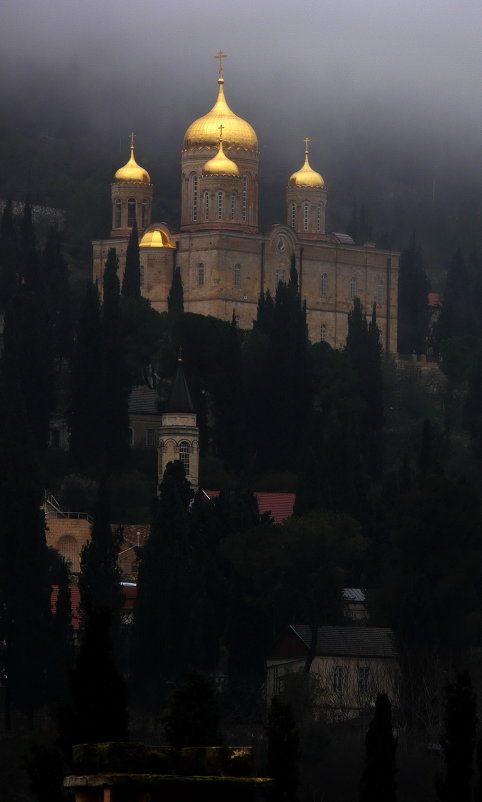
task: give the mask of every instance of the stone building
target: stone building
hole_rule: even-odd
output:
[[[181,220],[177,230],[151,220],[153,188],[148,172],[136,162],[132,136],[129,162],[116,172],[112,186],[112,226],[110,237],[93,243],[93,277],[102,287],[102,275],[109,248],[116,248],[122,274],[124,267],[128,238],[135,219],[140,233],[141,275],[142,292],[158,311],[165,311],[174,267],[180,268],[184,291],[184,310],[230,320],[234,312],[241,328],[250,328],[255,317],[259,295],[269,289],[274,294],[279,281],[287,281],[293,256],[296,262],[302,299],[306,301],[309,336],[312,341],[325,340],[334,347],[341,347],[346,340],[348,314],[357,296],[368,312],[375,303],[385,351],[395,352],[397,339],[397,303],[398,253],[376,248],[372,242],[357,246],[347,234],[329,233],[324,229],[328,189],[321,175],[310,167],[307,138],[303,165],[288,178],[286,190],[286,223],[274,225],[264,233],[258,229],[258,140],[253,127],[230,109],[225,98],[222,60],[223,54],[219,53],[218,95],[213,108],[189,126],[184,136],[181,154]]]

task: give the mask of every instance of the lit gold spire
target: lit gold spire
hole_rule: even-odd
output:
[[[134,156],[134,141],[135,133],[130,133],[130,157],[127,163],[116,171],[114,178],[114,181],[150,184],[150,177],[147,171],[139,165],[137,163]]]
[[[218,94],[216,102],[211,110],[205,115],[194,121],[187,130],[184,139],[184,149],[189,150],[199,148],[213,148],[218,146],[219,140],[218,132],[220,123],[224,128],[224,145],[225,149],[245,150],[257,153],[258,143],[256,135],[250,124],[235,114],[229,107],[225,99],[224,90],[223,66],[222,60],[228,56],[219,50],[215,58],[219,60],[218,87]]]
[[[203,168],[203,175],[214,175],[235,176],[239,176],[239,170],[237,164],[224,154],[223,145],[223,141],[222,134],[224,126],[219,124],[218,151],[214,157],[206,162]]]
[[[289,187],[293,187],[297,186],[302,187],[324,187],[324,181],[321,175],[312,169],[309,163],[308,156],[308,143],[311,141],[306,136],[305,141],[305,160],[301,169],[291,175],[288,184]]]

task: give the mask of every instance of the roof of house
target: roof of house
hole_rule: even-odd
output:
[[[282,522],[293,514],[293,509],[296,497],[296,493],[282,493],[254,492],[257,499],[260,514],[269,513],[274,520],[276,525]],[[221,491],[217,490],[202,490],[202,492],[209,500],[218,496]]]
[[[182,360],[180,357],[178,361],[177,371],[173,382],[170,395],[167,406],[167,411],[177,413],[189,413],[194,412],[194,408],[184,372]]]
[[[129,399],[129,413],[139,413],[160,415],[158,404],[159,397],[156,389],[153,389],[145,385],[138,385],[133,387]]]
[[[71,605],[72,627],[74,631],[79,631],[81,621],[80,608],[80,591],[78,585],[72,585],[69,587],[70,593]],[[121,583],[121,586],[124,598],[123,611],[128,612],[133,610],[135,600],[137,592],[137,585],[134,583]],[[58,585],[53,585],[51,596],[51,609],[54,614],[56,610],[59,589]]]
[[[316,654],[318,656],[384,657],[395,658],[397,654],[393,639],[393,633],[390,628],[374,627],[342,626],[323,626],[318,628]],[[311,630],[309,625],[291,625],[290,629],[303,644],[307,651],[311,647]]]
[[[343,588],[342,591],[342,596],[344,601],[363,603],[366,601],[366,595],[364,590],[359,588]]]

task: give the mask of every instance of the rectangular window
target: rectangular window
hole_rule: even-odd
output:
[[[144,287],[145,281],[145,268],[143,264],[140,264],[140,286],[143,287]]]
[[[240,287],[241,285],[241,268],[240,264],[235,264],[233,274],[233,282],[235,287]]]
[[[146,447],[151,448],[155,446],[155,430],[153,429],[148,428],[146,431]]]
[[[358,689],[360,693],[367,693],[369,690],[369,667],[358,667]]]
[[[205,281],[205,272],[204,263],[199,263],[198,266],[198,275],[197,280],[198,286],[200,286],[204,285]]]
[[[343,689],[344,671],[343,666],[335,666],[333,676],[333,690],[337,693],[341,693]]]

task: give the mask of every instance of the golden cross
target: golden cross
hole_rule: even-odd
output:
[[[130,137],[130,145],[131,149],[134,149],[134,140],[135,136],[134,132],[131,132]]]
[[[220,136],[219,137],[220,142],[222,142],[222,132],[224,127],[221,123],[221,125],[219,125]]]
[[[311,140],[307,137],[304,139],[305,143],[305,155],[308,155],[308,144],[310,141]]]
[[[219,60],[219,79],[222,79],[223,75],[223,70],[222,59],[227,57],[227,54],[224,54],[221,49],[220,49],[216,55],[215,54],[215,58]]]

